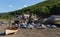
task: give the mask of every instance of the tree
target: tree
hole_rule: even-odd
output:
[[[51,9],[51,14],[58,15],[60,15],[60,6],[58,6],[54,5]]]

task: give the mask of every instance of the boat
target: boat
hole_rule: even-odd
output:
[[[6,31],[6,35],[8,35],[14,33],[14,35],[17,31],[18,33],[18,28],[17,27],[13,28],[15,27],[9,27],[11,28],[7,28]]]
[[[9,27],[6,29],[6,35],[14,33],[14,34],[18,32],[18,30],[19,26],[18,28],[20,17],[19,19],[20,16],[16,14],[14,17],[14,23],[12,25],[13,26],[10,26],[11,24],[10,23],[12,23],[9,19],[9,23]],[[9,17],[10,17],[10,16],[9,15]]]

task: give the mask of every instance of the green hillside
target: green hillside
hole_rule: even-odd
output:
[[[47,17],[51,15],[60,15],[60,0],[47,0],[42,2],[41,2],[37,4],[24,8],[19,10],[13,11],[6,13],[2,13],[0,16],[2,16],[3,19],[4,17],[5,19],[7,15],[8,16],[12,17],[12,15],[16,14],[16,13],[20,15],[23,13],[27,13],[28,14],[32,13],[37,15],[38,16],[43,16]],[[4,14],[5,16],[3,17],[3,16]]]

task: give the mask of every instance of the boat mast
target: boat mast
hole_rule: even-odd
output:
[[[8,18],[9,24],[9,29],[10,27],[10,15],[8,16],[9,20]]]

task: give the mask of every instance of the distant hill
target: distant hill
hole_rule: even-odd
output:
[[[16,13],[20,14],[19,15],[23,13],[29,14],[32,13],[37,15],[38,16],[45,16],[56,15],[60,15],[60,0],[48,0],[41,2],[31,6],[27,7],[24,8],[19,10],[13,11],[6,13],[1,13],[0,17],[1,16],[5,16],[5,18],[8,14],[10,16],[15,14]]]

